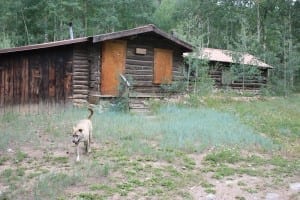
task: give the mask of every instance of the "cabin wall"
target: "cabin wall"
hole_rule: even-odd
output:
[[[127,44],[127,48],[126,65],[125,70],[126,76],[133,85],[132,92],[143,93],[162,93],[163,91],[160,84],[154,84],[153,81],[154,52],[154,48],[168,49],[173,51],[173,64],[172,73],[173,81],[181,80],[184,78],[183,67],[183,61],[182,52],[168,41],[165,41],[160,38],[151,37],[146,35],[145,36],[141,35],[133,39],[128,39]],[[145,49],[147,54],[142,55],[136,53],[136,48]]]
[[[250,90],[258,90],[262,87],[266,85],[268,76],[268,69],[265,69],[259,68],[260,72],[258,75],[249,77],[244,77],[244,80],[241,78],[237,80],[232,81],[228,84],[224,84],[225,73],[230,70],[230,66],[228,63],[210,62],[209,64],[210,66],[209,75],[215,82],[215,86],[218,88],[230,87],[230,88],[239,90],[245,88],[243,89]]]
[[[36,104],[44,103],[48,104],[55,103],[65,103],[72,94],[72,52],[69,47],[55,47],[57,48],[35,50],[26,52],[3,54],[0,57],[0,108],[17,105]]]
[[[90,67],[89,50],[89,46],[86,44],[75,44],[73,48],[73,58],[72,56],[73,64],[73,83],[72,81],[73,87],[73,94],[72,98],[74,103],[77,104],[86,103],[88,98],[89,93],[90,79]]]

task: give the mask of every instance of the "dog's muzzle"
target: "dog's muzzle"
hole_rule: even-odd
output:
[[[80,141],[80,137],[75,135],[76,136],[73,136],[72,142],[77,145],[78,145]]]

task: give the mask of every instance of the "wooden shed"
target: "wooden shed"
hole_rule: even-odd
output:
[[[220,49],[206,48],[202,48],[195,56],[195,53],[186,53],[183,55],[187,56],[189,55],[195,58],[202,60],[207,60],[209,67],[209,76],[215,81],[215,86],[219,88],[228,87],[234,89],[259,90],[262,86],[266,85],[268,78],[268,70],[273,68],[273,67],[265,63],[254,56],[248,53],[244,53],[227,50]],[[238,71],[239,75],[233,78],[233,76],[231,69],[234,65]],[[244,69],[246,72],[242,73]],[[247,70],[254,72],[247,72]]]
[[[191,45],[159,29],[153,25],[147,25],[133,29],[88,37],[46,43],[19,47],[7,49],[0,49],[0,108],[10,105],[20,105],[37,104],[42,102],[51,103],[82,102],[88,101],[90,96],[96,95],[100,96],[118,96],[120,83],[120,75],[123,75],[132,86],[132,92],[137,93],[154,95],[161,92],[160,84],[171,83],[173,81],[182,79],[184,75],[183,58],[183,53],[192,51]]]

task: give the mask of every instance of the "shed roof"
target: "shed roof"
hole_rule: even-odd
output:
[[[16,52],[28,51],[29,50],[41,49],[53,47],[68,45],[78,43],[86,42],[88,41],[88,37],[83,37],[85,38],[80,38],[65,40],[58,41],[45,43],[39,44],[30,45],[17,47],[12,48],[0,49],[0,54],[2,54]]]
[[[162,37],[175,43],[180,46],[184,48],[186,52],[190,52],[193,50],[193,46],[190,44],[181,40],[176,37],[161,30],[154,25],[153,24],[149,24],[149,25],[142,26],[135,28],[127,30],[110,33],[105,34],[97,35],[93,37],[93,42],[99,42],[107,40],[123,38],[124,37],[134,36],[135,35],[147,33],[153,33]]]
[[[210,61],[215,61],[229,63],[235,63],[248,65],[257,66],[263,68],[274,68],[260,60],[256,57],[248,53],[243,53],[234,51],[219,49],[208,48],[204,48],[198,53],[200,54],[196,56],[201,59],[206,59]],[[235,59],[235,57],[236,56],[239,58]]]
[[[133,36],[145,33],[153,33],[162,37],[182,47],[185,52],[191,52],[193,48],[192,45],[189,44],[163,31],[156,27],[155,25],[150,24],[148,25],[142,26],[135,28],[132,29],[115,32],[80,38],[72,39],[65,40],[52,42],[39,44],[30,45],[18,47],[4,49],[0,49],[0,54],[10,53],[15,52],[29,51],[30,50],[41,49],[53,47],[60,46],[68,45],[77,43],[90,42],[94,43],[106,41],[107,40],[118,39],[126,37]]]

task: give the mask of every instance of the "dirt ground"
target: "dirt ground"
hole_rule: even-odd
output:
[[[204,160],[209,151],[199,154],[190,154],[188,155],[195,164],[194,168],[190,171],[191,174],[195,173],[196,180],[191,181],[186,187],[182,189],[182,192],[187,193],[186,197],[170,196],[168,199],[224,200],[238,199],[257,200],[300,200],[300,188],[299,184],[300,180],[299,171],[295,174],[287,175],[284,173],[277,176],[273,172],[268,176],[252,176],[245,174],[241,174],[229,176],[219,179],[213,178],[214,171],[203,171],[207,166]],[[2,174],[0,180],[0,195],[13,191],[9,188],[12,182],[18,188],[13,196],[17,199],[34,199],[34,195],[33,188],[36,186],[39,175],[43,173],[69,173],[74,170],[74,166],[82,168],[85,162],[90,162],[94,157],[90,155],[82,155],[82,160],[79,164],[75,162],[75,147],[68,141],[58,144],[56,141],[45,136],[41,136],[42,143],[38,145],[28,143],[21,146],[15,146],[6,150],[5,152],[1,152],[1,157],[7,158],[6,161],[1,163],[0,168],[0,174]],[[94,184],[116,181],[125,181],[121,171],[116,170],[110,173],[108,182],[107,177],[94,178],[90,176],[83,181],[69,186],[64,190],[62,199],[99,199],[97,198],[79,198],[78,195],[89,190],[89,186]],[[132,190],[124,196],[117,193],[109,195],[105,195],[105,199],[165,199],[165,197],[160,197],[156,195],[151,198],[151,195],[143,196],[146,189],[142,187]],[[25,174],[19,181],[5,180],[3,172],[8,169],[23,169]],[[273,166],[268,165],[252,166],[249,163],[248,168],[255,170],[255,168],[265,171],[271,170]],[[154,161],[148,162],[154,168],[159,168],[170,164],[159,161]],[[93,155],[103,151],[103,147],[93,142]],[[17,151],[25,153],[26,157],[21,160],[17,160]],[[186,171],[185,167],[175,166],[181,174]],[[102,192],[90,191],[96,193],[101,196]],[[31,176],[37,176],[34,178],[28,178]],[[101,162],[106,158],[101,158]],[[240,166],[231,166],[237,168]],[[8,178],[14,179],[12,176]]]

